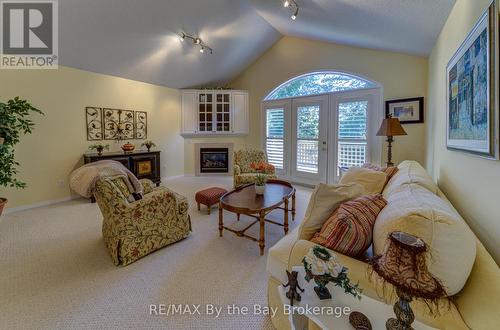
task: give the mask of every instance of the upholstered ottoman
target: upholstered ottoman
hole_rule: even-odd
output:
[[[200,204],[203,204],[207,206],[207,212],[210,216],[211,206],[218,203],[221,196],[225,194],[227,190],[222,188],[216,187],[212,187],[203,190],[196,193],[195,198],[196,201],[198,206],[198,210],[200,210]]]

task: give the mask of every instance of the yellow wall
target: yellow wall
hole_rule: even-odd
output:
[[[19,190],[0,188],[0,195],[9,199],[8,208],[64,198],[70,195],[68,184],[68,174],[83,161],[82,155],[91,143],[86,140],[85,106],[97,106],[148,111],[148,139],[155,141],[162,153],[162,177],[180,175],[184,172],[183,153],[184,155],[183,140],[180,136],[180,96],[177,90],[120,78],[88,72],[60,66],[58,70],[4,70],[0,71],[1,101],[18,96],[27,100],[46,113],[44,117],[33,115],[36,125],[33,134],[22,137],[22,141],[16,148],[16,159],[21,163],[19,179],[28,182],[28,188]],[[113,150],[118,150],[122,143],[107,141]],[[142,140],[132,140],[136,147],[140,146]],[[64,180],[61,188],[58,180]]]
[[[279,41],[230,84],[235,88],[249,90],[250,96],[250,134],[246,140],[249,145],[260,146],[261,140],[261,113],[260,109],[261,101],[269,92],[282,83],[301,74],[322,70],[337,70],[356,73],[376,81],[384,86],[384,100],[393,99],[426,96],[427,92],[427,59],[422,57],[352,47],[292,37],[284,37]],[[395,163],[407,159],[416,160],[425,165],[425,124],[413,124],[404,126],[409,136],[396,137],[393,152]],[[382,148],[383,159],[385,163],[386,148]]]
[[[431,116],[428,132],[428,168],[433,168],[433,175],[440,187],[476,233],[497,262],[500,263],[500,245],[498,241],[500,234],[500,162],[483,159],[472,155],[460,152],[446,150],[446,65],[479,18],[487,8],[492,0],[457,0],[455,5],[442,31],[429,59],[429,95],[428,105]]]

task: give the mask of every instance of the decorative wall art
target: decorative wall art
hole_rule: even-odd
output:
[[[134,112],[130,110],[112,109],[108,108],[104,108],[103,111],[104,133],[104,140],[113,140],[117,139],[119,140],[130,139],[134,139]]]
[[[87,135],[87,140],[90,141],[103,140],[102,114],[102,109],[97,107],[86,107],[86,113]]]
[[[494,1],[475,26],[447,65],[447,148],[461,150],[496,159],[498,158],[498,146],[496,141],[498,134],[497,122],[498,118],[498,70],[498,45],[496,45],[498,26],[497,1]]]
[[[386,118],[389,114],[393,118],[397,118],[402,123],[400,124],[424,123],[424,97],[416,97],[418,98],[413,98],[393,100],[386,101]]]
[[[147,112],[139,111],[135,111],[135,138],[138,139],[145,139],[147,136]]]
[[[85,110],[86,115],[87,137],[87,141],[110,140],[119,140],[142,139],[147,139],[147,112],[107,108],[93,107],[86,107]]]

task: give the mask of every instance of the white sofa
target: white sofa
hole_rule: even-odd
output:
[[[433,327],[443,329],[496,329],[500,324],[500,271],[498,266],[430,177],[418,163],[411,161],[405,161],[398,166],[400,170],[389,182],[383,192],[384,198],[389,202],[377,219],[374,230],[374,252],[381,253],[387,233],[397,230],[408,231],[408,225],[415,221],[416,216],[426,220],[433,216],[431,230],[423,230],[418,225],[415,229],[431,248],[436,250],[428,267],[434,274],[438,273],[446,279],[445,283],[451,298],[451,304],[440,304],[440,315],[431,316],[425,304],[417,301],[412,303],[412,307],[418,320]],[[288,316],[284,315],[277,288],[282,283],[286,283],[285,269],[289,270],[294,266],[300,266],[302,258],[315,243],[298,239],[298,227],[269,250],[267,262],[267,270],[269,274],[268,289],[268,304],[280,310],[272,320],[274,327],[278,329],[289,329]],[[391,290],[382,290],[379,282],[369,278],[368,263],[335,252],[340,262],[349,268],[350,277],[354,282],[359,281],[365,295],[392,304],[397,298],[390,294]],[[453,219],[452,226],[438,227],[443,224],[448,224]],[[413,210],[417,205],[419,208],[418,212]],[[314,328],[315,324],[310,324],[310,328]]]

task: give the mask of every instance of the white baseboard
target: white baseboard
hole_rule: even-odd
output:
[[[67,196],[62,198],[58,199],[44,201],[26,205],[10,208],[6,208],[3,213],[4,215],[11,214],[17,212],[31,209],[60,203],[68,201],[79,198],[75,196]]]
[[[181,178],[187,176],[183,174],[182,175],[178,175],[174,176],[163,177],[161,178],[162,182],[165,182],[169,180]]]

